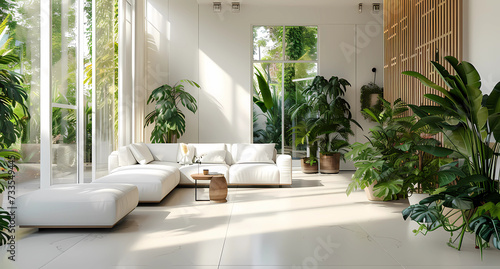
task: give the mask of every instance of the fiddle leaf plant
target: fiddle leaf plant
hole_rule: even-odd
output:
[[[196,82],[189,80],[181,80],[181,81],[172,86],[166,84],[154,89],[148,99],[147,104],[155,103],[155,109],[146,116],[145,127],[151,124],[155,124],[151,134],[151,141],[154,143],[173,143],[184,134],[186,126],[185,120],[185,116],[179,106],[181,104],[190,111],[194,113],[197,111],[197,101],[191,94],[185,91],[183,83],[189,83],[192,87],[201,88]]]

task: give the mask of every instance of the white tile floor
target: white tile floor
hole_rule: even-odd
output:
[[[336,175],[304,175],[296,171],[292,188],[229,188],[228,204],[213,204],[193,201],[193,188],[177,188],[159,205],[141,205],[113,229],[46,229],[39,231],[25,230],[17,237],[17,262],[3,261],[0,268],[68,268],[73,269],[86,268],[196,268],[203,269],[222,268],[227,269],[280,268],[406,268],[410,269],[479,268],[500,268],[500,251],[492,249],[485,250],[483,262],[478,250],[474,249],[473,236],[467,237],[461,252],[446,246],[448,235],[440,232],[425,236],[414,236],[411,230],[417,227],[414,223],[403,221],[400,211],[407,206],[407,201],[385,202],[371,202],[366,199],[363,192],[357,192],[348,197],[344,193],[352,173],[346,172]]]

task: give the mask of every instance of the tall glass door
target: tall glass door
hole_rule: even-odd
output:
[[[77,126],[78,120],[77,114],[78,110],[77,106],[78,96],[78,41],[78,1],[74,0],[52,0],[52,67],[51,71],[52,91],[52,147],[51,156],[52,172],[51,185],[55,184],[78,183],[78,156],[77,152],[78,138]]]

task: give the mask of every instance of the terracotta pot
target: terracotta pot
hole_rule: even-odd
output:
[[[301,168],[302,172],[307,174],[318,173],[318,163],[316,162],[315,164],[311,165],[308,163],[307,162],[309,158],[302,158],[301,161]]]
[[[321,154],[320,157],[320,171],[321,173],[330,174],[334,174],[339,173],[340,159],[340,153],[336,153],[329,155],[325,155]]]

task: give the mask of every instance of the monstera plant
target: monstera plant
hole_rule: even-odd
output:
[[[19,62],[19,58],[15,54],[14,49],[7,49],[8,40],[0,49],[0,195],[7,187],[7,180],[11,178],[11,171],[18,168],[11,161],[21,158],[20,154],[16,151],[9,149],[22,134],[22,129],[21,116],[15,113],[15,107],[21,108],[22,113],[28,117],[29,115],[27,111],[26,102],[28,97],[22,85],[23,79],[21,75],[11,70],[10,66],[14,66]],[[10,215],[0,207],[0,245],[4,244],[9,239],[9,235],[4,232],[8,226],[10,221]],[[0,36],[5,31],[8,17],[0,24]]]
[[[166,84],[154,89],[148,99],[147,104],[155,102],[155,109],[147,115],[145,125],[154,124],[154,127],[151,133],[151,141],[154,143],[173,143],[184,134],[186,126],[185,119],[185,115],[179,107],[179,103],[190,111],[194,113],[197,111],[197,101],[193,96],[184,90],[184,85],[180,83],[186,82],[195,87],[200,88],[200,87],[196,82],[189,80],[181,80],[180,82],[175,84],[172,86]]]
[[[440,94],[426,94],[425,97],[434,103],[430,106],[410,106],[413,112],[421,119],[411,128],[415,129],[425,125],[434,132],[443,134],[444,146],[421,146],[420,150],[435,156],[448,156],[458,159],[459,161],[442,167],[437,174],[440,187],[435,194],[423,200],[418,204],[410,206],[402,212],[404,219],[416,220],[421,226],[417,232],[427,233],[441,228],[458,236],[450,239],[449,245],[460,250],[465,232],[473,233],[476,238],[476,244],[481,250],[491,242],[495,248],[500,249],[500,200],[499,175],[497,174],[500,150],[500,82],[496,85],[489,95],[482,93],[480,75],[471,63],[465,61],[459,62],[455,57],[444,57],[454,72],[450,72],[442,65],[437,62],[431,62],[442,80],[444,87],[437,84],[418,73],[410,71],[402,73],[418,79],[426,86],[437,90]]]

